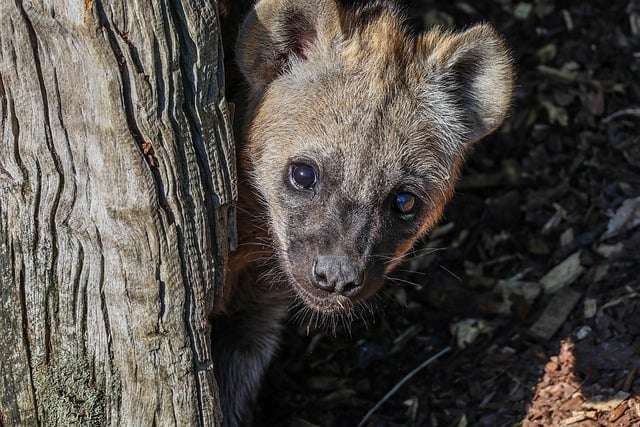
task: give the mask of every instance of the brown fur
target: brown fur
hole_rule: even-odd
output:
[[[250,401],[255,397],[262,373],[275,350],[288,301],[300,301],[304,310],[332,319],[339,315],[349,319],[382,286],[384,278],[401,260],[414,243],[437,223],[452,192],[465,155],[473,143],[498,127],[506,115],[511,97],[513,74],[510,58],[501,38],[486,24],[455,33],[436,28],[419,35],[407,30],[402,13],[376,2],[357,8],[346,8],[330,0],[303,2],[295,0],[261,0],[242,26],[236,50],[238,64],[250,87],[250,109],[240,155],[239,248],[231,258],[225,297],[217,303],[214,318],[218,374],[226,426],[238,425]],[[298,188],[291,179],[292,168],[301,164],[315,168],[318,180],[311,188]],[[415,194],[417,209],[405,215],[393,210],[400,194]],[[328,274],[338,277],[333,283],[321,281]]]

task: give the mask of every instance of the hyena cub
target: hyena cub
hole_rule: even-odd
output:
[[[453,191],[464,157],[473,144],[501,124],[510,105],[513,77],[511,59],[500,36],[489,25],[478,25],[459,33],[435,29],[418,35],[405,27],[403,14],[395,8],[379,1],[362,2],[360,6],[347,6],[334,0],[261,0],[252,8],[240,31],[235,52],[239,66],[250,87],[251,99],[240,149],[239,249],[232,254],[225,294],[217,303],[214,314],[214,349],[225,426],[240,425],[256,396],[262,375],[276,348],[287,307],[293,300],[316,316],[352,318],[353,312],[381,288],[385,276],[399,263],[415,242],[435,225]]]

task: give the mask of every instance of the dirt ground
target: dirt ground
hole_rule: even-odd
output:
[[[365,426],[640,426],[640,1],[538,1],[488,0],[475,2],[427,1],[424,23],[463,27],[477,21],[489,21],[504,34],[514,54],[518,74],[513,113],[502,130],[477,146],[444,220],[395,276],[380,299],[376,314],[351,326],[351,333],[340,329],[335,336],[327,332],[291,324],[278,357],[268,373],[255,419],[261,426],[357,426],[382,397],[397,384],[401,387],[366,420]],[[452,350],[400,384],[409,372],[447,346]]]

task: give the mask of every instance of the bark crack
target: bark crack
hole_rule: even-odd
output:
[[[180,267],[185,289],[185,301],[183,311],[183,316],[186,326],[185,328],[193,357],[194,377],[196,384],[196,391],[198,414],[198,425],[204,425],[202,402],[202,385],[198,373],[199,358],[191,318],[191,311],[192,301],[194,297],[186,261],[186,252],[183,226],[176,225],[176,230],[178,249],[180,256]],[[182,166],[183,185],[185,199],[187,206],[181,209],[187,212],[193,212],[194,203],[190,190],[190,185],[187,154],[185,148],[185,143],[180,126],[172,108],[168,108],[168,118],[175,136],[177,152],[180,158],[178,164]],[[169,79],[168,98],[169,105],[175,105],[177,96],[173,79]],[[172,28],[169,19],[169,13],[175,22],[175,15],[173,11],[162,7],[162,16],[164,28]],[[173,52],[174,46],[171,37],[167,34],[166,40],[168,52]],[[185,221],[191,221],[191,215],[185,215]],[[176,202],[181,205],[180,198]]]
[[[2,74],[0,71],[0,109],[2,114],[0,120],[0,129],[5,130],[8,116],[7,101],[7,97],[5,88],[4,83],[4,79]]]
[[[158,318],[159,324],[162,325],[162,320],[164,316],[166,308],[166,303],[165,299],[166,293],[166,286],[164,282],[161,278],[160,266],[158,264],[156,267],[156,280],[158,281],[159,289],[159,296],[160,308]]]
[[[15,108],[15,104],[14,100],[10,98],[9,101],[9,107],[11,116],[12,126],[11,126],[13,137],[13,149],[14,159],[16,163],[22,174],[22,189],[24,194],[24,189],[27,184],[28,186],[29,178],[28,172],[22,160],[19,150],[20,124],[17,117]]]
[[[148,156],[149,152],[150,143],[145,140],[140,130],[136,120],[131,89],[131,80],[129,70],[125,56],[117,40],[116,33],[106,15],[101,1],[96,1],[95,5],[100,24],[105,29],[111,49],[118,64],[122,85],[122,95],[124,103],[125,115],[130,134],[137,144],[140,151],[145,159],[149,164],[151,173],[156,189],[156,194],[159,205],[166,214],[169,223],[173,223],[174,216],[168,203],[165,196],[164,186],[159,172],[155,166],[151,156]],[[137,50],[135,51],[136,57],[131,56],[136,67]],[[139,73],[143,71],[141,63]],[[123,33],[119,35],[124,39]],[[129,44],[128,37],[125,41]]]
[[[34,372],[32,362],[32,356],[29,337],[29,329],[28,312],[26,304],[26,292],[25,269],[24,263],[21,259],[20,266],[18,288],[22,321],[22,337],[28,364],[30,388],[32,397],[34,404],[34,409],[36,420],[38,426],[42,425],[40,418],[40,413],[34,379]],[[13,261],[13,265],[15,265],[16,259],[13,244],[11,244],[11,256]]]
[[[50,298],[52,289],[57,288],[57,277],[55,273],[55,267],[57,263],[58,256],[57,231],[55,220],[61,196],[65,181],[63,170],[59,156],[53,143],[51,127],[48,94],[46,88],[39,51],[37,36],[35,29],[23,5],[23,0],[16,0],[16,4],[24,21],[30,41],[32,49],[35,68],[42,99],[45,139],[47,147],[50,153],[57,174],[59,179],[53,198],[51,209],[48,216],[50,239],[51,237],[51,245],[50,250],[51,256],[48,270],[51,272],[51,287],[47,287],[45,293],[45,362],[49,363],[51,355],[50,331],[51,323],[49,307]],[[35,247],[37,247],[39,236],[39,229],[36,238]]]
[[[156,71],[156,90],[158,98],[157,100],[158,104],[157,109],[157,119],[161,119],[166,104],[165,89],[163,74],[163,69],[162,58],[160,52],[160,46],[155,34],[153,36],[153,49],[154,67]]]
[[[194,70],[197,53],[196,45],[190,37],[182,3],[174,0],[169,2],[169,13],[177,31],[180,63],[183,91],[183,111],[190,131],[191,141],[195,154],[196,163],[205,195],[204,204],[206,217],[210,224],[216,224],[215,210],[219,203],[214,190],[201,124],[197,113],[196,102],[196,92]],[[186,267],[183,261],[183,273],[185,277],[186,298],[185,303],[185,320],[188,326],[187,330],[194,359],[195,377],[198,384],[196,388],[199,414],[199,424],[204,425],[204,419],[202,399],[202,391],[204,387],[199,372],[208,369],[209,363],[205,363],[201,360],[192,320],[192,305],[196,304],[194,291],[187,274]],[[199,258],[196,267],[202,272],[204,268]],[[184,255],[184,242],[182,242],[181,251]],[[211,232],[215,234],[215,230],[213,226]],[[213,235],[213,242],[218,241]]]
[[[103,245],[99,231],[96,227],[95,232],[96,232],[97,244],[100,255],[100,277],[99,282],[100,304],[102,314],[105,327],[105,331],[107,336],[107,348],[109,355],[109,359],[110,365],[114,358],[112,346],[112,341],[110,321],[104,288],[105,290],[105,263],[103,253]]]
[[[40,239],[40,222],[38,214],[40,210],[42,187],[41,179],[42,175],[40,166],[39,162],[36,157],[35,164],[36,173],[35,175],[33,203],[33,210],[32,217],[33,219],[34,231],[33,252],[35,253],[39,245]]]
[[[83,271],[84,261],[84,252],[83,248],[80,244],[77,251],[77,267],[72,278],[72,309],[74,318],[80,323],[80,331],[87,331],[86,318],[86,302],[83,306],[82,318],[78,319],[78,308],[81,303],[80,288],[81,276]],[[85,340],[82,340],[82,356],[86,358],[86,344]]]
[[[66,147],[68,151],[68,157],[72,160],[67,163],[69,166],[71,175],[75,177],[76,173],[75,163],[73,160],[73,156],[69,149],[71,142],[68,130],[63,120],[64,115],[62,110],[63,100],[61,96],[57,70],[54,69],[54,74],[53,72],[54,80],[55,93],[58,103],[58,120],[65,137]],[[76,202],[77,186],[75,180],[71,179],[69,183],[72,193],[70,197],[71,201]],[[60,219],[61,224],[66,222],[71,212],[71,209],[69,209],[66,217]],[[61,184],[65,184],[64,178]],[[61,178],[65,177],[61,174]]]
[[[2,113],[0,120],[0,129],[2,129],[2,134],[7,129],[8,109],[8,105],[7,96],[3,80],[2,74],[0,72],[0,109]],[[9,177],[10,181],[15,181],[15,178],[7,171],[2,163],[0,163],[0,172]]]
[[[130,40],[128,36],[130,31],[122,30],[117,30],[117,33],[127,46],[129,50],[129,54],[133,61],[136,72],[140,74],[144,74],[144,69],[137,49]]]

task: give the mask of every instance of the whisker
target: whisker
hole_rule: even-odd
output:
[[[462,279],[454,273],[442,265],[439,265],[439,267],[448,273],[453,277],[460,282],[462,282]]]
[[[415,288],[419,290],[423,288],[421,285],[415,282],[409,280],[403,279],[396,277],[384,276],[384,277],[394,283],[399,285],[406,284],[410,285]]]
[[[394,272],[399,273],[407,273],[413,275],[427,276],[429,274],[428,273],[420,271],[407,269],[395,269]]]

